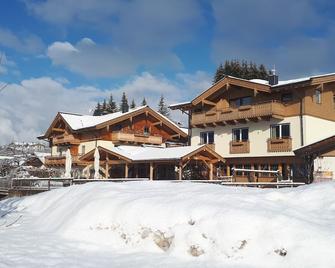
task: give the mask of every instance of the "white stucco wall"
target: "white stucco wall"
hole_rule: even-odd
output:
[[[316,117],[308,116],[303,116],[304,124],[304,131],[305,129],[304,137],[305,145],[308,144],[313,143],[319,140],[335,135],[335,122],[333,121],[322,119]]]
[[[321,172],[328,171],[332,172],[332,179],[335,180],[335,157],[319,157],[321,158],[316,158],[314,161],[314,171],[319,171]]]
[[[198,145],[200,142],[200,132],[207,131],[214,131],[215,150],[224,157],[255,156],[263,156],[286,155],[293,155],[293,153],[267,153],[267,141],[270,137],[270,125],[277,124],[290,123],[290,129],[292,140],[292,145],[293,149],[300,146],[300,120],[298,116],[294,117],[289,117],[282,120],[273,119],[269,121],[249,122],[245,124],[230,125],[222,126],[218,126],[214,128],[208,128],[204,129],[198,128],[193,128],[192,130],[191,145]],[[250,153],[241,155],[233,154],[229,154],[229,145],[232,140],[232,129],[237,128],[244,128],[246,127],[250,128],[249,129]]]
[[[110,149],[114,147],[114,145],[112,141],[97,140],[99,141],[92,141],[84,142],[80,143],[79,148],[78,154],[83,154],[82,149],[83,144],[85,147],[85,153],[87,153],[92,150],[97,146],[101,146],[107,149]]]

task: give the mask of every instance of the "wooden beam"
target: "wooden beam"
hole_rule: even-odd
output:
[[[129,167],[127,162],[125,165],[125,178],[128,178]]]
[[[211,105],[212,106],[216,106],[216,102],[215,104],[214,102],[204,99],[202,101],[203,104]]]
[[[209,173],[210,171],[209,176],[209,180],[213,180],[213,174],[214,170],[213,167],[213,163],[210,163],[209,168]]]
[[[109,160],[108,156],[106,157],[105,172],[105,178],[108,179],[109,171],[109,162],[108,164]]]
[[[52,131],[59,132],[65,132],[65,129],[59,128],[52,128]]]
[[[149,176],[150,180],[153,180],[153,176],[154,170],[153,164],[154,163],[150,162],[150,168],[149,172],[150,170],[149,174],[150,172]]]
[[[173,134],[175,135],[171,135],[171,138],[180,138],[180,134]]]
[[[182,163],[179,163],[178,176],[179,174],[178,179],[181,180],[182,180],[182,173],[183,167]]]
[[[150,125],[154,126],[158,125],[162,126],[163,122],[162,124],[162,121],[158,121],[158,122],[153,123]]]

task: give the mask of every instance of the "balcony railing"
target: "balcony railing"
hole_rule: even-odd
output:
[[[230,154],[236,154],[249,153],[250,151],[250,142],[248,141],[231,141],[230,144]]]
[[[255,119],[257,120],[263,117],[268,117],[283,118],[285,115],[285,109],[284,105],[280,102],[274,101],[259,103],[243,106],[233,108],[233,107],[228,108],[219,110],[200,113],[192,113],[191,125],[198,125],[218,123],[222,123],[226,124],[228,122],[239,120]]]
[[[268,148],[268,152],[287,152],[292,151],[292,139],[290,138],[271,138],[267,140]]]
[[[45,157],[45,165],[48,166],[63,166],[65,165],[66,157],[64,156],[49,156]],[[78,155],[73,155],[72,158],[72,164],[78,164],[80,162],[79,159],[80,156]]]
[[[141,133],[127,133],[119,131],[117,132],[112,132],[110,136],[111,140],[115,143],[122,142],[136,143],[147,144],[154,144],[158,145],[162,144],[162,138],[161,136],[157,136],[149,135]]]
[[[80,140],[75,138],[74,136],[70,134],[71,135],[62,135],[54,137],[52,141],[54,145],[67,144],[80,144]]]

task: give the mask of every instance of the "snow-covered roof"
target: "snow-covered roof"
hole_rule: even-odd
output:
[[[49,156],[52,154],[50,153],[38,152],[34,152],[34,154],[44,165],[45,161],[45,157]]]
[[[114,152],[125,157],[134,161],[158,160],[167,160],[180,159],[204,146],[204,145],[200,146],[189,146],[171,147],[165,148],[167,147],[149,146],[120,146],[112,148],[110,151]]]
[[[80,129],[92,127],[120,117],[131,113],[142,109],[149,106],[141,106],[133,109],[129,109],[129,111],[124,113],[120,112],[117,112],[105,115],[97,116],[87,115],[68,113],[64,112],[60,112],[60,114],[73,130],[78,130]]]
[[[314,78],[319,78],[332,75],[335,75],[335,73],[326,73],[328,74],[317,75],[306,77],[299,78],[287,80],[280,80],[279,79],[278,84],[270,86],[273,87],[273,88],[286,85],[291,84],[308,81]],[[259,84],[268,85],[269,85],[269,82],[267,80],[257,79],[252,79],[248,81],[254,82]]]
[[[141,106],[133,109],[129,109],[129,111],[124,113],[120,112],[117,112],[105,115],[98,116],[88,115],[77,114],[73,113],[61,112],[59,113],[62,117],[73,130],[78,130],[93,127],[98,125],[118,118],[122,116],[127,116],[127,115],[146,108],[151,108],[147,105],[143,106]],[[188,134],[188,130],[184,128],[182,128],[177,124],[173,121],[165,116],[153,110],[153,111],[157,113],[167,121],[171,124],[173,125],[187,135]]]

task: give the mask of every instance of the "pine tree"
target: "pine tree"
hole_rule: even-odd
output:
[[[106,99],[104,99],[101,109],[101,114],[103,115],[108,114],[107,105]]]
[[[123,114],[124,113],[129,111],[129,107],[127,98],[125,92],[123,92],[122,98],[120,106],[120,108]]]
[[[102,114],[102,110],[101,107],[100,102],[98,102],[93,114],[93,116],[100,116]]]
[[[131,109],[134,109],[136,106],[134,99],[133,98],[130,106]]]
[[[241,61],[237,60],[232,60],[230,61],[226,60],[224,65],[223,67],[221,63],[214,74],[213,83],[215,83],[219,81],[227,75],[236,77],[249,80],[252,79],[260,79],[267,80],[268,78],[269,71],[267,71],[266,67],[262,64],[258,66],[253,62],[249,62],[249,64],[244,60]]]
[[[170,114],[168,108],[165,103],[164,98],[163,94],[162,96],[161,94],[160,100],[158,106],[158,112],[167,117],[169,117]]]
[[[146,106],[147,105],[147,101],[146,101],[145,97],[144,97],[141,104],[143,105],[141,106]]]
[[[222,63],[221,63],[217,69],[215,74],[214,77],[213,83],[216,83],[224,77],[225,73],[224,74],[224,69]]]
[[[117,105],[116,104],[114,100],[113,101],[113,97],[111,93],[110,95],[109,102],[108,101],[107,109],[109,113],[114,113],[118,111]]]

